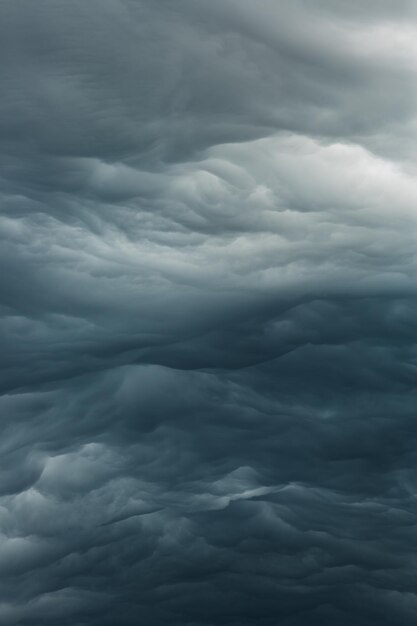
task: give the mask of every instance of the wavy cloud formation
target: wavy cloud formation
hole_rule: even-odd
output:
[[[17,0],[0,4],[0,73],[4,90],[0,105],[1,370],[0,509],[0,621],[7,626],[137,626],[306,626],[412,626],[417,616],[415,585],[417,424],[415,414],[417,359],[417,188],[415,151],[417,91],[417,6],[412,0],[371,0],[361,5],[340,0],[177,0],[37,0]]]

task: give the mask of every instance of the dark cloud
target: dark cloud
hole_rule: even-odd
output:
[[[0,462],[0,622],[8,626],[125,626],[141,624],[203,626],[408,625],[415,624],[416,474],[416,257],[415,250],[417,185],[415,177],[416,39],[415,2],[267,0],[162,0],[16,1],[0,5],[0,74],[3,87],[0,108],[1,415]]]

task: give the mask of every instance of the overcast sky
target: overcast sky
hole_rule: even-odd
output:
[[[0,624],[10,626],[415,626],[417,619],[417,393],[417,4],[416,0],[5,0],[0,3],[0,161],[1,425],[0,448]]]

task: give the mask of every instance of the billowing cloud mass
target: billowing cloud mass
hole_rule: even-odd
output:
[[[9,626],[408,626],[416,625],[417,405],[417,3],[413,0],[70,0],[4,0],[0,6],[0,220],[1,256],[0,623]]]

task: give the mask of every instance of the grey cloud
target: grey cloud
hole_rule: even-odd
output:
[[[4,96],[0,105],[1,372],[0,505],[0,621],[7,625],[132,626],[136,624],[206,626],[399,625],[415,624],[415,464],[416,289],[415,74],[415,5],[411,1],[366,3],[251,0],[58,2],[17,0],[0,6],[1,76]]]
[[[353,25],[334,11],[313,11],[307,3],[241,2],[180,2],[174,6],[166,2],[126,2],[56,3],[44,1],[35,5],[23,1],[2,5],[4,71],[6,94],[2,105],[3,135],[14,151],[26,154],[35,152],[71,155],[138,158],[143,153],[151,164],[154,157],[192,154],[197,148],[225,141],[248,139],[278,129],[346,137],[386,134],[392,124],[409,120],[414,114],[414,68],[408,55],[413,33],[397,25],[396,14],[387,24],[387,17],[374,9],[371,26],[356,19]]]

